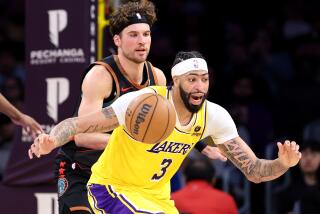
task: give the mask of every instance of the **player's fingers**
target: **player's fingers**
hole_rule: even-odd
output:
[[[220,160],[224,162],[228,161],[227,160],[227,157],[223,156],[225,155],[220,154],[219,157]]]
[[[296,145],[297,145],[295,141],[292,141],[290,146],[291,148],[291,150],[295,151],[296,149]]]
[[[213,150],[216,157],[212,159],[218,159],[225,162],[226,160],[227,162],[227,158],[221,151],[221,150],[215,147],[212,147]]]
[[[34,146],[33,152],[35,155],[36,156],[39,158],[40,156],[40,149],[39,142],[33,144]]]
[[[34,154],[36,157],[37,152],[37,149],[34,143],[30,146],[30,153],[32,156],[32,158]]]
[[[38,132],[43,133],[44,132],[40,124],[36,123],[35,122],[35,127]]]
[[[34,139],[38,136],[37,132],[33,131],[31,133],[32,139]]]
[[[48,135],[44,135],[42,138],[44,144],[50,144],[51,142],[51,140]]]
[[[284,150],[287,152],[291,151],[290,150],[291,145],[289,140],[286,140],[284,144]]]
[[[41,134],[41,135],[38,136],[38,141],[37,142],[42,145],[46,142],[46,137],[45,139],[46,136]]]
[[[279,142],[277,142],[278,150],[279,150],[279,154],[283,154],[284,150],[283,144]]]
[[[38,136],[37,138],[35,138],[33,145],[34,146],[39,147],[39,144],[40,140]]]
[[[31,132],[31,130],[29,126],[27,126],[26,125],[25,130],[29,135]]]
[[[42,133],[44,133],[44,132],[41,126],[39,125],[41,124],[39,124],[35,122],[34,122],[32,126],[33,130],[34,133],[38,135]]]
[[[33,157],[31,149],[28,150],[29,159],[33,159]]]

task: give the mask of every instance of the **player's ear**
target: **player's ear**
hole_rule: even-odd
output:
[[[174,76],[172,77],[174,85],[178,85],[179,81],[179,80],[178,76]]]
[[[113,36],[114,43],[117,47],[120,46],[120,36],[117,34]]]

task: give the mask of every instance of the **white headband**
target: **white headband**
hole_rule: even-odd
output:
[[[207,64],[205,60],[201,58],[191,58],[186,60],[185,60],[177,64],[171,69],[171,73],[172,77],[175,76],[177,76],[193,71],[203,70],[208,72],[208,69]]]

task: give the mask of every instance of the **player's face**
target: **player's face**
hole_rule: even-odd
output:
[[[303,171],[305,173],[315,173],[318,169],[319,171],[320,163],[320,153],[312,150],[308,148],[302,151],[302,157],[299,163],[302,172]]]
[[[130,25],[123,29],[119,36],[119,42],[115,44],[118,46],[119,50],[119,54],[121,54],[126,58],[136,63],[140,63],[145,62],[149,53],[151,42],[151,33],[149,25],[145,23],[137,23],[139,24],[134,24]]]
[[[205,100],[207,96],[209,85],[209,77],[207,72],[203,71],[203,72],[199,71],[193,72],[192,71],[187,74],[180,77],[179,89],[181,98],[184,103],[186,107],[190,112],[194,113],[198,112]]]

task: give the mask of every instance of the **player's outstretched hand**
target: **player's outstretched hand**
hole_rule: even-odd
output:
[[[18,125],[22,126],[26,131],[29,134],[33,137],[33,139],[38,135],[42,133],[43,133],[43,131],[40,124],[37,122],[31,117],[27,115],[22,113],[18,119],[17,120],[13,119],[12,119],[15,124]]]
[[[277,144],[279,150],[278,153],[278,157],[282,164],[287,168],[295,166],[299,161],[302,155],[300,151],[299,153],[299,145],[294,141],[292,141],[286,140],[283,144],[279,142]]]
[[[49,154],[50,152],[56,148],[54,140],[47,134],[40,134],[34,141],[29,150],[28,149],[29,158],[32,159],[34,155],[35,156],[39,158],[43,155]]]

